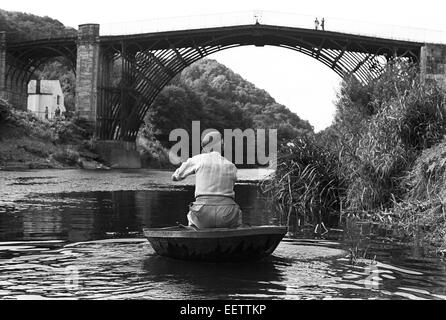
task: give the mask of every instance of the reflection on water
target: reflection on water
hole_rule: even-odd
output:
[[[377,257],[372,265],[370,260],[361,260],[354,266],[350,265],[343,243],[318,240],[284,239],[271,257],[255,263],[223,264],[185,262],[157,256],[148,242],[142,238],[142,227],[160,227],[185,223],[188,206],[193,199],[193,185],[185,184],[175,187],[166,183],[169,173],[138,172],[112,173],[113,179],[103,173],[67,172],[54,171],[54,176],[47,173],[42,178],[14,177],[0,182],[0,246],[0,299],[42,298],[109,299],[235,299],[359,299],[446,299],[446,270],[444,261],[436,257],[425,257],[421,254],[414,255],[410,248],[389,243],[371,242],[368,257]],[[257,188],[247,184],[236,185],[237,202],[242,206],[244,222],[254,225],[275,223],[274,217],[265,210],[266,205]],[[120,190],[124,185],[123,181],[131,183],[134,190]],[[32,183],[33,193],[25,193]],[[45,181],[58,181],[45,185]],[[151,174],[153,179],[146,179]]]
[[[63,239],[72,242],[83,241],[113,237],[127,237],[141,234],[142,227],[162,227],[175,225],[178,223],[187,224],[186,214],[188,210],[188,206],[194,199],[194,191],[193,186],[185,186],[180,189],[168,189],[129,191],[111,191],[79,192],[56,194],[39,194],[30,196],[14,202],[14,211],[0,213],[0,241],[27,240]],[[271,224],[275,219],[264,212],[265,205],[262,200],[257,189],[249,185],[236,185],[236,200],[242,209],[244,222],[253,225]]]

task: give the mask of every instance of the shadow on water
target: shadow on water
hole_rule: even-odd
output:
[[[248,294],[252,296],[267,295],[272,292],[286,292],[286,286],[284,283],[285,277],[284,272],[277,267],[280,259],[275,257],[271,257],[254,263],[199,263],[191,261],[181,261],[181,264],[176,260],[164,257],[154,255],[146,258],[143,263],[143,267],[144,273],[150,275],[157,274],[157,281],[170,284],[170,288],[175,287],[174,291],[194,296],[207,296],[215,298],[233,296],[244,294]]]

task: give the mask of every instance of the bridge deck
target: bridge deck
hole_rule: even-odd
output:
[[[126,35],[104,36],[99,37],[100,42],[107,45],[111,45],[120,44],[124,41],[134,45],[134,49],[140,48],[157,50],[168,49],[174,43],[177,48],[194,46],[194,42],[198,37],[201,43],[213,40],[218,37],[221,37],[222,44],[224,44],[224,36],[231,37],[231,42],[237,37],[240,43],[252,44],[252,39],[253,35],[259,38],[260,44],[269,44],[273,45],[280,33],[282,40],[287,38],[294,39],[299,38],[310,43],[316,43],[320,42],[324,39],[330,39],[323,46],[324,48],[339,49],[339,44],[348,51],[361,52],[375,52],[381,48],[386,47],[405,48],[411,50],[417,49],[424,45],[422,42],[399,40],[374,37],[330,31],[325,31],[301,28],[264,25],[256,24],[258,25],[246,25],[200,29],[196,29],[147,33]],[[75,48],[77,39],[76,37],[63,37],[59,38],[51,38],[17,42],[11,40],[7,44],[7,50],[14,50],[39,47],[67,46]]]

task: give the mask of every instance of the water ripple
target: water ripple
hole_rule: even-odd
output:
[[[110,239],[94,241],[87,241],[63,245],[59,242],[48,242],[46,249],[44,241],[25,246],[20,241],[0,246],[0,250],[5,251],[21,252],[21,255],[8,259],[0,259],[0,298],[5,299],[222,299],[359,299],[446,299],[443,294],[430,291],[428,283],[423,289],[423,273],[407,268],[394,266],[378,261],[375,265],[376,269],[371,273],[366,262],[361,266],[349,266],[345,260],[346,252],[336,247],[336,243],[331,247],[300,241],[287,240],[281,243],[272,257],[256,263],[224,264],[181,262],[156,255],[148,242],[144,239]],[[417,281],[418,289],[405,285],[408,276]],[[367,281],[378,282],[378,288],[368,286]]]

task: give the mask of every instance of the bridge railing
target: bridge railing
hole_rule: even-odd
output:
[[[376,37],[399,40],[403,40],[425,42],[439,42],[446,43],[446,33],[440,30],[435,30],[389,24],[381,24],[373,22],[332,17],[325,17],[318,16],[319,24],[323,17],[325,21],[324,31],[331,31],[352,34]],[[315,16],[305,15],[301,15],[290,13],[265,11],[261,19],[264,24],[273,25],[280,25],[292,27],[298,27],[311,29],[315,29]],[[321,30],[320,23],[318,29]]]
[[[176,17],[145,20],[110,23],[101,24],[100,31],[101,35],[125,35],[156,32],[211,28],[218,27],[224,27],[255,24],[257,22],[261,24],[289,27],[293,27],[309,29],[315,29],[315,16],[291,13],[258,10],[260,11],[244,11],[215,14]],[[330,31],[398,40],[403,40],[434,43],[446,43],[446,34],[444,31],[386,24],[380,24],[371,22],[339,18],[318,16],[319,23],[325,17],[325,31]],[[320,24],[318,29],[322,32]]]
[[[243,11],[241,12],[231,12],[219,14],[197,15],[184,16],[161,18],[145,20],[116,22],[114,23],[102,23],[100,27],[100,35],[124,35],[145,33],[171,31],[175,31],[193,29],[198,29],[254,24],[256,21],[252,11]]]

